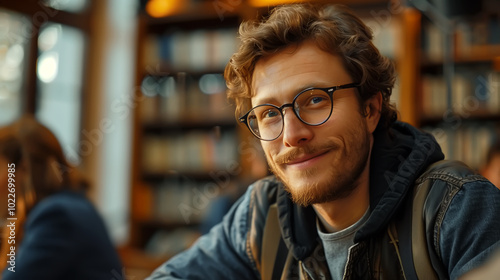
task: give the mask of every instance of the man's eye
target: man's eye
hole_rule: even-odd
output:
[[[325,100],[325,98],[321,96],[314,96],[316,97],[312,97],[310,101],[312,105],[313,104],[317,104],[320,103]]]
[[[268,110],[264,112],[263,117],[264,118],[271,118],[276,117],[280,114],[277,111],[273,110]]]

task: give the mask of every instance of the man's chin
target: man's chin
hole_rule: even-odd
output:
[[[272,173],[283,183],[285,191],[289,193],[290,197],[294,203],[304,207],[318,203],[323,203],[328,194],[331,184],[325,181],[327,178],[320,178],[321,174],[318,174],[317,169],[292,172],[289,176],[286,172],[281,172],[271,169]]]
[[[323,202],[321,196],[320,197],[318,193],[315,193],[309,190],[310,191],[303,191],[291,190],[290,188],[286,187],[286,191],[290,194],[290,197],[294,203],[298,205],[303,207],[307,207],[314,204]]]
[[[299,181],[288,180],[294,182],[293,185],[292,183],[281,180],[283,182],[285,190],[289,193],[290,197],[294,203],[304,207],[317,203],[321,203],[323,199],[322,190],[318,188],[318,185],[310,182],[305,182],[303,177],[297,180]]]
[[[338,182],[334,182],[326,178],[322,178],[318,175],[310,177],[303,177],[295,176],[289,177],[285,180],[277,176],[283,184],[285,189],[289,194],[293,202],[301,206],[305,207],[316,204],[326,203],[347,197],[354,191],[356,184],[354,180],[347,180],[339,185]]]

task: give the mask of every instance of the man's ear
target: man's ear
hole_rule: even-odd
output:
[[[365,102],[365,109],[367,126],[370,133],[373,133],[377,126],[379,122],[381,116],[382,104],[382,96],[381,92],[378,92],[370,98]]]

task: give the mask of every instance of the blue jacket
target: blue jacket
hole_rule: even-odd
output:
[[[432,264],[445,273],[438,276],[442,279],[456,279],[468,271],[481,265],[500,245],[500,190],[459,162],[450,162],[440,169],[426,172],[428,166],[444,157],[434,137],[404,123],[396,122],[389,133],[375,132],[370,167],[370,218],[356,234],[354,246],[350,248],[344,279],[403,279],[402,265],[388,235],[388,227],[401,218],[415,187],[421,184],[430,184],[430,190],[424,205],[425,232],[428,248],[435,257]],[[312,207],[303,208],[292,203],[280,183],[273,176],[261,180],[250,186],[247,191],[224,217],[223,221],[202,237],[188,250],[176,256],[158,268],[148,279],[261,279],[261,259],[262,235],[269,206],[276,202],[282,236],[288,250],[288,256],[280,279],[331,279],[316,228],[316,217]]]
[[[15,243],[18,249],[16,257],[15,273],[4,269],[3,280],[26,280],[31,279],[46,280],[70,279],[75,280],[99,280],[124,279],[121,262],[111,242],[102,219],[91,203],[83,194],[68,191],[64,191],[52,195],[40,201],[28,215],[24,228],[24,236],[20,244]]]

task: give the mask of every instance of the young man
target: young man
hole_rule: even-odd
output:
[[[254,183],[219,224],[187,251],[173,258],[154,272],[149,279],[412,279],[413,275],[403,265],[408,259],[402,240],[411,240],[412,230],[393,230],[412,217],[413,193],[418,189],[429,188],[423,208],[418,213],[422,214],[422,233],[429,252],[423,260],[430,260],[438,277],[455,279],[483,263],[500,243],[500,191],[485,179],[458,162],[441,163],[428,170],[429,166],[444,157],[434,138],[406,124],[396,121],[396,111],[389,103],[395,76],[393,65],[373,47],[371,31],[356,17],[342,7],[334,6],[289,5],[278,8],[263,22],[242,24],[240,31],[242,45],[226,67],[225,75],[229,89],[229,97],[235,100],[240,119],[260,141],[273,175]],[[266,229],[274,226],[281,239],[270,243]]]

